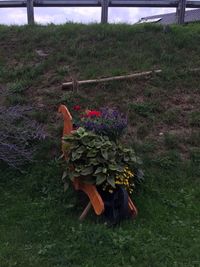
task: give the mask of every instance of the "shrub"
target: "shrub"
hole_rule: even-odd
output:
[[[11,167],[19,169],[22,165],[33,160],[33,155],[36,150],[37,146],[36,147],[37,142],[46,138],[46,134],[42,125],[33,120],[32,121],[28,115],[33,111],[33,107],[17,105],[12,107],[7,108],[3,106],[0,109],[0,162],[2,161]]]

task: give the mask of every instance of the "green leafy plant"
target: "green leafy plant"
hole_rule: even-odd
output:
[[[83,128],[79,128],[78,130],[69,135],[63,137],[63,148],[65,156],[67,162],[66,171],[64,177],[68,176],[72,181],[75,178],[81,179],[81,181],[98,185],[105,183],[107,183],[115,189],[115,180],[116,176],[121,174],[124,172],[124,168],[128,167],[136,173],[137,168],[140,162],[136,156],[134,150],[125,148],[122,144],[112,141],[106,136],[101,136],[89,131],[87,131]]]

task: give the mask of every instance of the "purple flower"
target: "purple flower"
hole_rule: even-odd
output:
[[[101,135],[106,135],[115,140],[121,136],[124,130],[127,126],[127,118],[122,114],[115,108],[114,109],[108,108],[101,108],[100,111],[101,113],[101,117],[95,118],[83,118],[83,119],[78,126],[84,127],[86,129],[94,132]]]

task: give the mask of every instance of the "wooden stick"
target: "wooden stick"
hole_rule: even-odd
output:
[[[98,79],[88,80],[77,81],[77,85],[87,84],[96,83],[112,81],[117,80],[131,79],[141,77],[150,75],[156,73],[160,73],[163,71],[159,69],[159,70],[148,71],[144,72],[136,73],[127,75],[119,76],[110,77]],[[65,89],[69,87],[74,85],[74,81],[70,81],[72,82],[67,82],[62,84],[62,89]]]
[[[91,206],[91,202],[89,202],[83,211],[79,218],[80,221],[83,221],[86,216],[91,208],[92,204]]]
[[[193,68],[188,70],[190,72],[199,72],[200,70],[200,68]]]

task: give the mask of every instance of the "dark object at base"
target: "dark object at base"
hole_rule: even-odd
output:
[[[112,193],[107,192],[100,189],[99,188],[99,192],[104,202],[105,208],[104,215],[106,220],[109,224],[113,226],[119,224],[121,221],[130,217],[130,214],[128,204],[128,194],[126,190],[122,187],[118,186],[116,190]]]

